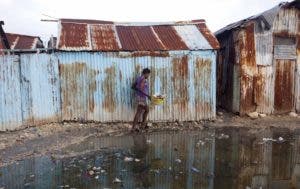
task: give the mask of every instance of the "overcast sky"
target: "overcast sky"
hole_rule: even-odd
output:
[[[47,41],[51,35],[57,36],[57,23],[47,22],[41,22],[40,19],[50,19],[42,15],[44,14],[57,18],[72,18],[93,19],[117,21],[140,21],[144,22],[155,21],[179,21],[197,19],[205,19],[210,29],[215,31],[233,22],[243,19],[271,8],[281,2],[281,0],[146,0],[58,0],[0,0],[0,19],[5,22],[4,30],[7,32],[41,36],[44,41]]]

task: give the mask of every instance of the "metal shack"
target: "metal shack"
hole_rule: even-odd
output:
[[[5,78],[1,81],[2,86],[1,90],[10,95],[1,95],[1,129],[13,129],[25,124],[34,124],[67,120],[111,122],[120,121],[132,121],[135,109],[133,95],[131,88],[132,83],[144,67],[151,68],[150,88],[152,93],[166,94],[167,98],[164,105],[151,108],[149,117],[150,121],[192,121],[215,118],[216,109],[216,61],[219,44],[213,34],[207,28],[204,20],[200,20],[185,22],[155,23],[119,23],[91,20],[60,19],[59,24],[59,34],[57,38],[56,50],[49,54],[44,53],[34,54],[6,55],[0,58],[0,77]]]
[[[299,25],[300,11],[299,13],[300,4],[299,0],[287,3],[283,3],[271,9],[260,14],[229,25],[215,33],[220,43],[221,48],[218,56],[217,77],[218,82],[217,87],[217,91],[218,105],[237,113],[243,114],[255,111],[268,114],[277,113],[285,113],[293,111],[300,111],[300,46],[299,35],[300,29]]]

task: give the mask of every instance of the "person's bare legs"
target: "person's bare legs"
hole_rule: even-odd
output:
[[[149,107],[150,106],[146,105],[143,107],[144,109],[143,115],[142,124],[144,128],[148,128],[147,125],[147,119],[149,111]]]
[[[138,130],[137,125],[142,114],[144,110],[144,107],[142,105],[138,105],[137,109],[133,122],[132,130]]]

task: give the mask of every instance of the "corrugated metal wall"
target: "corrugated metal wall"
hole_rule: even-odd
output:
[[[145,66],[152,70],[150,81],[151,93],[167,94],[166,102],[163,106],[151,107],[150,120],[155,121],[172,121],[176,120],[185,121],[208,119],[215,117],[216,107],[216,51],[174,51],[169,53],[153,56],[142,56],[135,54],[122,52],[100,53],[78,52],[62,52],[51,54],[26,54],[19,56],[1,56],[1,63],[1,86],[2,91],[1,102],[1,130],[12,129],[25,124],[37,124],[47,122],[54,122],[62,120],[97,121],[105,122],[118,121],[132,121],[135,109],[131,84]]]
[[[219,40],[223,49],[223,54],[222,49],[219,55],[220,67],[226,68],[218,72],[219,91],[218,94],[222,106],[234,112],[238,111],[241,115],[255,111],[268,114],[277,113],[285,113],[295,111],[300,112],[300,53],[299,28],[299,10],[292,8],[282,8],[278,13],[270,30],[261,31],[259,20],[255,21],[250,21],[244,24],[240,29],[232,31],[230,33],[219,36]],[[227,82],[231,84],[236,75],[241,84],[223,91],[224,86],[231,86]],[[233,96],[235,90],[238,90],[241,96],[238,99]],[[232,73],[232,67],[236,66],[240,69],[235,69]],[[229,57],[234,55],[235,59],[232,61]],[[282,66],[276,62],[284,62]],[[228,75],[223,73],[227,71]],[[238,106],[234,105],[238,102]]]
[[[166,103],[162,106],[151,108],[150,119],[156,121],[191,120],[208,119],[214,117],[215,109],[215,53],[211,51],[193,52],[181,51],[183,52],[170,52],[170,56],[162,57],[143,56],[139,57],[133,57],[118,53],[62,53],[58,54],[60,61],[60,66],[62,101],[62,111],[63,119],[68,120],[72,119],[104,121],[131,121],[135,110],[133,107],[134,103],[133,95],[130,87],[135,78],[140,74],[142,69],[147,67],[152,70],[150,81],[150,85],[152,93],[167,94]]]

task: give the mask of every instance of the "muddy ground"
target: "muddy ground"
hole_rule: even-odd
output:
[[[0,132],[0,166],[5,165],[29,156],[46,155],[54,156],[58,154],[62,148],[79,143],[89,137],[94,136],[118,136],[132,134],[130,131],[131,125],[128,123],[86,123],[65,122],[61,123],[53,123],[37,126],[33,126],[16,131],[10,132]],[[272,116],[262,117],[255,119],[248,117],[242,117],[220,111],[216,119],[211,121],[189,122],[159,123],[149,123],[150,129],[146,132],[172,131],[191,130],[200,131],[205,129],[229,127],[244,128],[251,130],[250,134],[266,129],[275,128],[283,128],[293,130],[300,128],[300,116],[297,117],[288,115]]]

